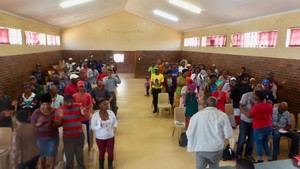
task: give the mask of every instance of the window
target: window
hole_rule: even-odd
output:
[[[210,46],[213,47],[225,47],[226,45],[226,35],[212,35],[214,36],[210,36],[202,37],[202,47]]]
[[[0,44],[5,44],[18,45],[22,45],[22,37],[21,30],[19,29],[14,29],[10,28],[0,27]]]
[[[123,63],[124,61],[124,54],[114,54],[114,56],[113,57],[115,62],[118,62],[121,63],[119,62]]]
[[[286,46],[287,47],[300,47],[300,27],[296,28],[291,28],[287,30]]]
[[[25,31],[25,33],[26,41],[25,39],[26,45],[46,45],[46,35],[42,33],[33,32],[27,31]]]
[[[200,37],[193,37],[189,38],[184,38],[184,47],[196,47],[200,46]]]
[[[261,48],[276,47],[277,39],[277,35],[278,31],[277,30],[274,30],[270,31],[264,31],[254,32],[240,33],[232,34],[231,37],[231,47],[243,47],[248,48],[246,47]]]
[[[58,46],[60,45],[60,36],[48,35],[47,36],[47,45]]]

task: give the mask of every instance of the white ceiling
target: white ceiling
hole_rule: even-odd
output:
[[[0,9],[7,12],[60,28],[66,28],[70,27],[93,20],[122,11],[126,11],[142,17],[152,21],[158,22],[171,28],[181,31],[185,31],[236,21],[288,12],[293,11],[300,11],[300,0],[185,0],[199,7],[204,11],[200,14],[195,14],[172,5],[166,0],[94,0],[84,4],[65,9],[62,8],[58,5],[65,0],[0,0]],[[153,9],[159,9],[171,14],[175,15],[179,18],[179,22],[173,22],[159,17],[153,14]]]

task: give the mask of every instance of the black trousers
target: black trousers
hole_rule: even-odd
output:
[[[154,111],[157,112],[157,111],[158,107],[157,109],[158,99],[158,94],[161,93],[161,89],[157,89],[153,88],[152,91],[153,99]]]

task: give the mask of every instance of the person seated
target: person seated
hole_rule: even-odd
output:
[[[52,82],[53,78],[52,80],[54,74],[55,75],[59,75],[59,71],[54,67],[54,64],[51,64],[49,68],[47,69],[46,74],[48,77],[48,82]]]
[[[65,91],[66,85],[62,82],[60,82],[59,77],[58,75],[53,75],[53,82],[51,82],[51,83],[47,85],[46,90],[47,94],[49,91],[51,86],[55,85],[56,86],[58,90],[58,94],[63,95],[64,93],[64,89]]]
[[[10,157],[11,167],[13,169],[24,169],[27,167],[30,169],[35,169],[39,158],[39,149],[36,142],[36,127],[32,124],[28,123],[29,118],[30,114],[28,111],[23,110],[16,112],[16,117],[17,121],[16,122],[18,127],[13,131],[12,136],[12,140]]]
[[[23,93],[17,98],[17,111],[24,110],[30,112],[30,116],[33,112],[33,111],[39,107],[39,100],[36,94],[32,92],[32,90],[30,84],[28,82],[24,82],[22,85],[23,89]]]
[[[277,160],[277,157],[279,153],[280,137],[283,136],[287,137],[293,140],[291,145],[288,157],[291,158],[296,155],[298,155],[299,141],[299,135],[295,132],[291,130],[290,131],[291,125],[291,119],[290,114],[288,110],[288,104],[285,102],[281,102],[278,107],[273,109],[272,122],[273,128],[272,132],[273,138],[273,160]]]
[[[17,100],[15,100],[11,101],[11,97],[7,95],[4,94],[4,88],[3,84],[0,83],[0,127],[13,127],[12,118],[11,116],[13,115],[15,109],[16,103],[17,105]]]
[[[37,79],[37,83],[41,85],[45,85],[46,84],[45,81],[45,75],[43,71],[41,70],[41,66],[38,62],[35,67],[37,68],[35,70],[31,72],[31,75],[35,76]]]
[[[244,158],[240,158],[242,159],[238,159],[236,163],[235,169],[255,169],[255,167],[253,161],[249,160],[251,159]]]
[[[44,94],[44,88],[43,86],[38,84],[37,82],[37,78],[34,76],[30,76],[29,79],[29,83],[31,87],[33,93],[34,92],[36,94],[38,95],[36,96],[42,96],[40,95]]]
[[[275,103],[275,99],[273,93],[269,88],[270,83],[269,80],[265,79],[261,81],[263,82],[261,83],[263,88],[262,89],[262,90],[265,95],[265,99],[268,103],[273,104]]]

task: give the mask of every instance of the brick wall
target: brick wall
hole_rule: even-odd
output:
[[[4,84],[5,88],[5,94],[9,95],[13,98],[17,98],[22,92],[21,84],[26,81],[28,81],[28,79],[31,73],[35,68],[35,63],[40,63],[43,69],[47,70],[46,69],[52,64],[57,64],[58,62],[61,58],[61,51],[55,51],[53,52],[48,52],[38,53],[19,55],[0,57],[0,61],[1,65],[0,67],[1,77],[0,82]]]
[[[274,74],[274,78],[278,81],[286,80],[286,84],[285,84],[283,89],[279,91],[279,101],[287,101],[289,104],[289,110],[294,113],[300,113],[300,103],[299,105],[300,97],[300,83],[299,79],[300,71],[300,60],[287,59],[269,58],[261,57],[243,56],[223,54],[204,53],[198,52],[188,52],[184,51],[182,54],[182,58],[187,59],[189,63],[197,64],[202,63],[208,66],[215,63],[219,71],[226,69],[228,70],[230,74],[234,74],[240,71],[243,66],[247,67],[247,72],[257,80],[257,82],[261,82],[261,80],[265,78],[266,71],[272,70]]]

